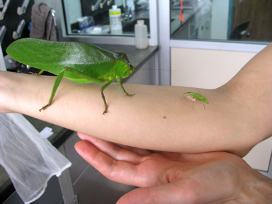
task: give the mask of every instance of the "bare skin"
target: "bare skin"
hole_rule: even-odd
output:
[[[215,151],[228,151],[243,156],[256,144],[272,135],[272,128],[270,124],[272,117],[271,113],[272,91],[272,74],[271,63],[272,45],[269,45],[243,68],[232,80],[220,88],[212,90],[202,90],[193,88],[152,86],[123,84],[128,93],[135,93],[135,96],[128,97],[122,92],[117,84],[113,84],[104,91],[109,106],[107,114],[102,115],[104,106],[100,93],[101,84],[81,84],[66,80],[62,81],[52,104],[46,110],[39,112],[40,108],[48,102],[55,77],[41,76],[34,76],[22,74],[0,72],[0,112],[18,112],[62,126],[67,128],[113,142],[145,149],[190,153],[195,153]],[[204,110],[202,103],[194,103],[192,109],[192,102],[185,98],[182,94],[189,91],[200,93],[206,97],[209,102]]]
[[[272,180],[249,167],[244,160],[232,154],[223,152],[219,152],[195,154],[185,154],[166,152],[157,152],[130,147],[119,146],[90,136],[78,133],[78,134],[83,141],[78,142],[75,146],[78,153],[88,162],[105,176],[114,181],[121,183],[140,187],[126,194],[120,198],[117,204],[164,204],[211,203],[224,203],[228,204],[243,203],[271,203],[272,197]]]

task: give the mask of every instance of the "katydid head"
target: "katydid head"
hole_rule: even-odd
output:
[[[121,60],[117,60],[117,62],[114,69],[115,71],[116,76],[120,76],[121,78],[125,78],[131,75],[131,74],[134,70],[134,68],[131,64],[127,64],[127,63]]]
[[[134,68],[133,66],[129,61],[125,53],[116,53],[116,58],[117,62],[115,66],[115,71],[116,75],[121,77],[124,78],[128,77],[134,70]]]

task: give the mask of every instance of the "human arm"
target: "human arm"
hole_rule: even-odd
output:
[[[1,86],[0,101],[2,112],[19,112],[70,129],[92,135],[105,140],[132,146],[148,149],[183,152],[201,152],[221,150],[231,151],[233,147],[237,143],[241,144],[239,135],[234,138],[225,138],[225,136],[235,132],[239,124],[243,124],[244,120],[240,121],[236,114],[225,107],[226,100],[224,94],[220,95],[214,90],[201,90],[201,93],[208,98],[210,104],[204,109],[202,104],[198,103],[193,104],[183,97],[183,93],[191,89],[187,89],[180,87],[162,87],[124,84],[127,91],[136,95],[132,97],[128,97],[122,92],[117,84],[113,84],[105,90],[105,95],[109,106],[107,114],[102,115],[104,108],[100,93],[101,84],[80,84],[64,79],[60,84],[53,102],[46,110],[39,112],[39,109],[48,102],[55,77],[41,76],[35,76],[15,73],[1,72],[0,80]],[[226,121],[232,122],[226,125]],[[214,135],[217,131],[218,135]],[[217,140],[217,144],[213,142]]]
[[[78,134],[83,141],[78,142],[75,146],[78,153],[88,162],[105,176],[111,180],[125,184],[140,187],[122,196],[116,204],[131,203],[135,204],[154,203],[158,204],[163,203],[176,203],[180,204],[185,203],[270,203],[272,200],[272,180],[249,167],[244,160],[235,155],[229,153],[219,152],[196,154],[185,154],[165,152],[156,152],[130,147],[121,147],[109,142],[79,133]]]
[[[178,87],[147,86],[141,85],[123,84],[129,93],[135,93],[134,97],[126,97],[117,84],[113,84],[104,91],[109,106],[108,113],[102,116],[104,105],[100,93],[101,84],[81,84],[63,79],[51,106],[41,112],[37,111],[48,102],[54,82],[55,77],[39,76],[0,72],[0,111],[5,112],[18,112],[77,131],[110,141],[122,144],[148,149],[192,153],[212,151],[231,151],[243,157],[252,147],[272,134],[272,129],[269,124],[272,118],[269,105],[272,101],[271,80],[271,63],[270,56],[272,52],[272,44],[252,60],[227,84],[217,89],[212,90]],[[194,103],[186,99],[182,94],[188,91],[199,92],[206,97],[209,103],[204,110],[202,103]]]

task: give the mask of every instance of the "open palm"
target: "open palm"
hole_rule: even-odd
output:
[[[154,203],[158,204],[163,203],[217,203],[225,202],[238,203],[237,196],[243,189],[243,179],[242,175],[246,172],[253,173],[255,172],[240,158],[232,154],[221,152],[197,154],[185,154],[165,152],[157,152],[134,148],[121,146],[79,133],[80,138],[84,141],[78,142],[75,147],[79,154],[88,162],[105,176],[111,180],[121,183],[140,187],[126,194],[117,202],[118,204],[137,203]]]

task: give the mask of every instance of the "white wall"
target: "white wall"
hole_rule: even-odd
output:
[[[176,86],[185,86],[211,89],[216,88],[224,84],[228,81],[256,54],[257,53],[249,52],[224,51],[218,50],[192,49],[192,48],[171,48],[171,85]]]
[[[211,27],[211,39],[220,39],[225,40],[227,39],[228,27],[229,7],[229,1],[227,0],[221,1],[223,0],[213,0],[212,4],[212,8]]]
[[[67,15],[66,14],[67,19],[67,20],[69,24],[77,22],[77,18],[78,18],[82,17],[81,6],[80,0],[66,0],[64,1],[65,5],[65,11]]]

